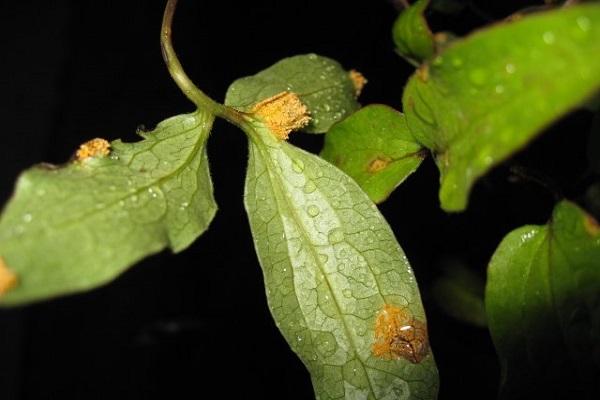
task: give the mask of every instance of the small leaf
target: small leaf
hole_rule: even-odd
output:
[[[160,123],[153,132],[143,133],[144,140],[131,144],[114,141],[109,156],[92,151],[102,141],[88,142],[77,153],[80,159],[61,167],[43,165],[34,167],[22,174],[17,183],[15,193],[0,219],[0,255],[18,279],[18,285],[0,299],[2,305],[20,304],[92,288],[110,281],[135,262],[168,246],[175,252],[181,251],[206,230],[216,211],[205,148],[205,143],[214,119],[212,115],[199,111],[193,114],[176,116]]]
[[[545,226],[524,226],[510,233],[502,242],[493,256],[489,266],[485,300],[489,327],[503,367],[503,385],[501,389],[501,398],[512,399],[549,394],[551,398],[597,398],[600,394],[597,380],[600,375],[600,361],[598,357],[600,346],[600,228],[595,220],[572,203],[564,201],[555,208],[551,221]]]
[[[425,63],[409,81],[404,93],[403,102],[409,128],[419,142],[435,152],[441,175],[440,199],[443,209],[450,211],[460,211],[466,207],[469,192],[474,182],[491,168],[524,146],[547,125],[594,94],[600,88],[600,57],[594,56],[600,53],[600,5],[596,3],[569,7],[547,12],[528,15],[516,21],[499,24],[479,31],[461,40],[455,41],[430,63]]]
[[[249,164],[245,192],[245,202],[257,252],[263,270],[269,305],[277,325],[291,347],[300,357],[310,372],[317,398],[374,399],[436,399],[438,383],[435,363],[428,345],[425,317],[416,283],[410,267],[390,228],[373,203],[352,179],[327,162],[284,141],[278,141],[262,124],[255,124],[248,132],[251,139]]]
[[[341,169],[355,180],[374,202],[380,202],[386,199],[392,191],[417,169],[425,156],[420,145],[416,143],[408,129],[404,115],[387,106],[379,105],[371,105],[361,109],[344,120],[334,125],[325,136],[325,144],[321,156]]]
[[[459,263],[451,263],[445,269],[445,273],[436,280],[432,288],[432,293],[435,300],[439,307],[448,315],[460,321],[479,327],[487,327],[484,300],[484,281],[480,278],[464,265]]]
[[[303,130],[312,133],[324,133],[335,123],[359,108],[356,98],[356,89],[348,71],[346,71],[334,60],[313,54],[285,58],[255,75],[239,79],[231,84],[226,95],[225,104],[246,112],[251,111],[256,104],[264,100],[284,92],[294,92],[306,106],[311,116],[311,121]]]
[[[431,57],[435,51],[435,44],[433,35],[429,28],[424,16],[425,10],[429,4],[429,0],[419,0],[401,13],[394,23],[392,30],[394,42],[400,55],[418,63]]]

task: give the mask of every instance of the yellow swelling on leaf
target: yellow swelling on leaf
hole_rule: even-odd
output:
[[[1,296],[13,288],[17,285],[17,278],[16,274],[9,269],[2,257],[0,257],[0,296]]]
[[[109,155],[111,147],[109,142],[107,140],[100,138],[96,138],[86,142],[81,145],[77,151],[75,156],[77,161],[82,161],[89,158],[94,157],[105,157]]]
[[[305,127],[310,121],[307,108],[296,94],[289,92],[282,92],[274,96],[260,102],[254,106],[251,112],[255,116],[262,120],[278,140],[287,140],[290,132]]]

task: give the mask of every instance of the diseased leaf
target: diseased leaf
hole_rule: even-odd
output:
[[[501,398],[514,399],[549,394],[551,398],[598,398],[600,391],[598,380],[600,373],[600,361],[597,351],[600,347],[600,227],[594,219],[572,203],[564,201],[557,205],[547,226],[524,226],[507,235],[496,251],[489,265],[486,293],[486,305],[489,327],[503,367]]]
[[[256,123],[248,132],[251,139],[249,164],[245,192],[245,202],[257,252],[263,270],[269,305],[276,323],[291,347],[300,357],[310,372],[317,399],[436,399],[438,384],[435,363],[428,345],[425,317],[416,283],[410,267],[390,228],[375,206],[353,180],[335,167],[318,157],[277,139],[261,124]]]
[[[433,35],[424,17],[424,13],[430,1],[428,0],[418,0],[399,15],[394,24],[392,29],[393,37],[398,53],[403,56],[418,63],[431,57],[435,51],[435,44]]]
[[[251,111],[255,104],[286,91],[296,93],[309,110],[311,121],[303,130],[312,133],[324,133],[335,123],[359,108],[356,98],[357,90],[348,71],[346,71],[334,60],[314,54],[287,57],[255,75],[239,79],[231,84],[226,95],[224,104],[245,111]]]
[[[0,305],[21,304],[54,296],[90,289],[111,280],[135,262],[168,246],[175,252],[181,251],[206,230],[216,211],[206,153],[204,146],[214,119],[212,115],[199,111],[193,114],[181,115],[162,121],[153,132],[142,133],[144,140],[132,144],[115,141],[109,156],[93,156],[92,148],[101,142],[91,141],[78,151],[79,160],[60,167],[42,165],[34,167],[22,174],[17,183],[15,194],[6,207],[0,221],[0,254],[9,270],[17,275],[18,285],[0,298]]]
[[[325,137],[325,145],[322,151],[321,156],[341,169],[355,180],[374,202],[380,202],[386,199],[392,191],[417,169],[426,154],[421,151],[422,147],[415,141],[407,127],[404,115],[387,106],[381,105],[370,105],[358,111],[332,127]]]
[[[409,81],[404,93],[403,102],[408,125],[415,138],[422,144],[435,152],[441,175],[440,199],[442,207],[449,211],[460,211],[466,207],[469,192],[474,182],[491,168],[524,146],[547,125],[597,92],[600,86],[600,57],[593,56],[600,53],[600,4],[594,3],[563,8],[548,12],[532,14],[515,21],[495,25],[454,42],[430,62],[423,65]]]

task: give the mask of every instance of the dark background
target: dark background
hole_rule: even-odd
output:
[[[312,390],[308,373],[283,340],[268,313],[260,269],[255,255],[242,202],[243,181],[247,156],[245,135],[221,121],[216,122],[208,148],[219,211],[209,230],[181,255],[162,253],[144,260],[109,285],[87,293],[16,309],[0,310],[0,399],[91,399],[206,398],[215,398],[312,399]],[[0,6],[0,163],[0,200],[7,201],[18,172],[39,161],[64,163],[81,142],[96,137],[133,139],[137,125],[150,127],[167,117],[193,109],[171,80],[161,59],[158,39],[164,1],[1,1]],[[581,179],[586,170],[585,146],[592,114],[580,111],[566,117],[527,150],[495,170],[475,187],[468,212],[456,215],[443,214],[437,203],[438,175],[430,159],[381,206],[413,266],[421,287],[428,316],[432,347],[438,363],[441,380],[440,398],[495,398],[500,370],[488,332],[459,322],[442,313],[430,296],[430,287],[447,259],[457,259],[484,278],[487,261],[502,237],[511,229],[527,223],[545,223],[555,200],[552,189],[516,178],[509,168],[517,164],[548,177],[565,195],[579,199],[591,178]],[[230,81],[257,72],[283,57],[312,51],[330,57],[364,73],[370,81],[361,98],[363,104],[381,102],[400,108],[401,89],[413,69],[394,53],[389,31],[397,11],[385,0],[216,1],[182,0],[175,18],[175,46],[190,77],[208,94],[221,102]],[[431,15],[434,30],[449,30],[463,34],[494,19],[503,18],[529,1],[480,1],[455,16]],[[319,151],[323,137],[295,134],[292,141],[312,151]]]

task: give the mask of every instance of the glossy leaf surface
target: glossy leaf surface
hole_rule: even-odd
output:
[[[419,142],[435,152],[441,175],[440,199],[443,208],[449,211],[460,211],[466,207],[469,192],[474,182],[491,168],[524,146],[546,126],[594,94],[600,88],[600,57],[594,56],[600,53],[600,4],[593,3],[529,15],[518,20],[495,25],[454,42],[429,63],[423,65],[410,79],[403,96],[403,102],[409,128]]]
[[[59,167],[43,165],[34,167],[22,174],[17,182],[15,194],[6,207],[0,221],[0,255],[10,270],[17,276],[18,285],[0,298],[0,304],[20,304],[68,293],[90,289],[111,280],[132,264],[144,257],[169,247],[175,252],[181,251],[206,230],[216,211],[206,154],[204,146],[214,119],[211,114],[197,113],[177,116],[162,121],[153,132],[142,133],[144,140],[134,143],[113,142],[111,154],[105,157],[91,157]]]
[[[355,180],[374,202],[380,202],[386,199],[392,191],[417,169],[424,157],[421,145],[416,143],[407,127],[404,115],[387,106],[379,105],[372,105],[363,108],[332,127],[325,137],[325,145],[320,155],[341,169]]]
[[[424,17],[424,12],[429,3],[429,0],[419,0],[401,13],[394,23],[392,30],[393,37],[398,53],[404,57],[417,62],[420,62],[429,58],[434,54],[435,48],[434,38]]]
[[[437,373],[433,357],[428,347],[425,320],[417,285],[408,262],[393,233],[373,203],[351,178],[324,160],[282,141],[276,141],[262,125],[258,124],[251,131],[250,157],[245,192],[245,202],[259,259],[263,270],[269,305],[277,325],[291,347],[300,357],[310,372],[317,399],[434,399],[437,394]]]
[[[596,350],[600,347],[600,227],[595,220],[574,204],[564,201],[557,206],[547,226],[524,226],[507,235],[496,251],[489,265],[486,293],[486,305],[489,327],[503,367],[503,385],[500,396],[507,399],[526,398],[534,394],[551,394],[551,398],[596,398],[600,393],[597,379],[600,374],[600,361]]]
[[[356,89],[350,77],[349,72],[345,70],[334,60],[314,54],[308,54],[286,58],[255,75],[236,80],[229,88],[226,95],[225,104],[243,111],[250,111],[254,105],[261,101],[286,91],[295,93],[308,108],[312,121],[303,130],[313,133],[324,133],[336,122],[358,109],[359,105],[356,100]]]

